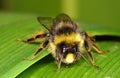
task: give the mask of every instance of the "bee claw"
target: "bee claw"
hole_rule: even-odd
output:
[[[68,68],[68,65],[66,65],[66,68]]]
[[[27,42],[19,38],[18,38],[15,40],[26,43]]]
[[[102,68],[96,65],[94,65],[95,68],[99,70]]]
[[[34,58],[23,58],[23,60],[32,60]]]
[[[16,38],[17,41],[23,41],[19,38]]]
[[[100,53],[101,55],[104,54],[109,53],[111,51],[107,50],[105,51],[104,51]]]

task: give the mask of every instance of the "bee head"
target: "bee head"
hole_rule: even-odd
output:
[[[59,58],[60,60],[60,57],[62,62],[68,65],[69,64],[73,63],[78,59],[79,55],[78,52],[79,54],[78,49],[79,51],[78,47],[78,43],[71,44],[69,43],[63,42],[57,45],[57,51],[56,55],[57,53],[57,58]]]

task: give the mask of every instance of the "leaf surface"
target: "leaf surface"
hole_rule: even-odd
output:
[[[98,42],[98,45],[104,50],[110,50],[110,53],[103,55],[99,55],[94,52],[94,54],[93,52],[97,65],[98,65],[102,68],[101,70],[97,70],[91,66],[85,63],[86,62],[82,59],[80,59],[76,64],[70,65],[67,69],[63,64],[60,71],[56,72],[56,65],[54,62],[54,60],[50,54],[47,50],[48,49],[43,50],[40,55],[33,60],[29,61],[27,60],[23,60],[23,58],[31,57],[36,51],[39,47],[39,44],[26,44],[15,40],[18,38],[27,39],[29,35],[34,33],[35,32],[43,30],[45,31],[44,27],[40,25],[38,21],[37,20],[37,16],[35,15],[20,14],[12,13],[5,13],[1,12],[0,15],[0,78],[13,78],[17,76],[17,78],[41,78],[59,78],[63,77],[68,78],[77,78],[75,77],[84,78],[88,77],[91,78],[95,78],[95,77],[99,78],[103,77],[104,78],[110,77],[111,78],[119,78],[120,76],[117,74],[120,73],[120,69],[119,67],[120,63],[119,59],[120,59],[119,55],[120,55],[120,46],[119,42],[112,42],[108,41],[102,42]],[[102,35],[106,34],[120,36],[119,29],[108,28],[103,26],[90,25],[82,23],[81,24],[81,28],[82,28],[86,31],[87,31],[92,35]]]

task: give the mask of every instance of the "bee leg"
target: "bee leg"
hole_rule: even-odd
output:
[[[38,56],[39,53],[48,45],[49,41],[47,39],[42,45],[37,51],[38,52],[34,52],[36,53],[30,58],[24,58],[24,60],[31,60],[35,58],[37,56]]]
[[[62,58],[63,60],[63,55],[59,54],[62,53],[60,51],[62,50],[58,49],[56,51],[56,56],[54,57],[56,57],[57,69],[59,71],[61,66]]]
[[[104,53],[102,52],[104,51],[100,50],[99,46],[98,48],[94,42],[95,40],[86,33],[85,32],[86,39],[87,41],[97,53],[102,54]]]
[[[58,66],[57,70],[59,71],[61,66],[61,60],[63,59],[59,59],[58,61],[57,59],[57,66]]]
[[[104,54],[103,53],[102,49],[101,51],[93,42],[92,46],[95,51],[100,54]]]
[[[95,63],[95,61],[91,52],[91,50],[87,41],[83,42],[86,44],[84,45],[87,52],[90,59],[90,61],[95,68],[99,69],[99,65],[98,67]]]
[[[49,34],[46,33],[40,33],[42,34],[38,34],[34,37],[30,38],[26,40],[24,40],[17,38],[17,40],[22,42],[27,43],[35,42],[35,40],[44,38],[45,37]]]
[[[80,52],[78,53],[79,55],[80,56],[85,60],[88,65],[89,63],[89,62],[84,55]]]

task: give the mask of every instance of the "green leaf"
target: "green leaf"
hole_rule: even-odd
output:
[[[23,15],[17,14],[5,13],[1,13],[0,16],[3,16],[0,19],[1,19],[0,24],[0,78],[11,78],[15,77],[26,69],[37,61],[49,54],[48,52],[44,50],[38,57],[31,61],[27,61],[22,59],[24,58],[31,57],[37,49],[38,47],[39,49],[39,45],[25,44],[21,42],[17,41],[16,42],[16,38],[19,38],[26,39],[29,34],[32,34],[37,31],[42,30],[43,30],[43,29],[37,21],[35,16],[32,15],[32,16],[24,14]],[[5,20],[2,20],[3,19]],[[10,21],[12,22],[9,22]]]
[[[61,77],[66,78],[118,78],[120,77],[119,72],[120,74],[120,60],[119,62],[120,58],[119,56],[120,54],[120,49],[119,45],[120,46],[119,42],[100,42],[98,43],[103,50],[110,50],[110,52],[104,55],[100,55],[94,52],[93,53],[96,63],[100,68],[101,66],[101,69],[96,69],[92,66],[87,64],[83,59],[81,59],[76,63],[67,67],[63,64],[60,71],[56,71],[57,67],[54,61],[54,60],[51,55],[48,56],[44,58],[37,62],[22,73],[16,78],[27,78],[25,77],[32,78],[63,78]]]
[[[31,44],[27,44],[20,42],[16,41],[16,37],[17,38],[27,39],[27,36],[37,31],[45,30],[39,23],[36,18],[38,17],[35,15],[20,14],[14,13],[7,13],[1,12],[0,15],[0,78],[13,78],[17,76],[19,78],[38,78],[45,77],[59,78],[64,77],[68,78],[69,77],[74,78],[79,76],[81,78],[81,77],[84,78],[88,77],[95,78],[95,77],[99,78],[103,77],[101,78],[117,78],[119,77],[118,73],[120,73],[119,65],[120,65],[119,59],[120,49],[119,45],[120,46],[119,42],[107,42],[109,41],[103,42],[99,42],[98,45],[104,50],[110,50],[110,53],[103,55],[99,55],[95,53],[93,53],[97,64],[98,65],[102,68],[99,70],[97,70],[91,66],[85,63],[86,62],[82,59],[80,60],[75,64],[71,65],[67,68],[63,65],[65,64],[62,65],[61,70],[56,72],[56,65],[54,62],[54,60],[51,55],[48,55],[49,53],[46,49],[37,57],[33,60],[29,61],[27,60],[23,60],[23,58],[31,57],[39,47],[39,45]],[[101,26],[90,25],[82,23],[81,24],[81,28],[82,28],[86,31],[87,31],[92,35],[104,35],[104,34],[120,36],[118,29],[117,30],[112,28],[109,28]]]

